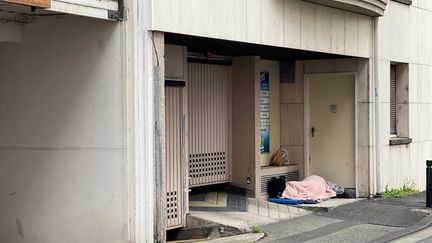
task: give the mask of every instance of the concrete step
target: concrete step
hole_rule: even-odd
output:
[[[253,214],[277,220],[285,220],[303,216],[311,214],[312,212],[304,209],[292,206],[274,203],[266,201],[253,198],[247,198],[246,201],[247,208],[247,212]]]
[[[223,211],[228,210],[236,212],[244,212],[278,221],[304,216],[310,214],[311,212],[307,210],[294,206],[278,204],[259,199],[251,198],[241,195],[223,192],[207,192],[205,196],[201,198],[201,200],[190,201],[190,207],[191,211]]]

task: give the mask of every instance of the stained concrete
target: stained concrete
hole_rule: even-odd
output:
[[[327,212],[337,207],[353,203],[360,201],[364,199],[357,198],[351,199],[339,199],[335,198],[337,199],[332,199],[316,204],[302,204],[298,205],[298,207],[309,210]]]
[[[328,212],[316,212],[311,215],[280,222],[263,226],[264,231],[269,235],[261,242],[387,242],[394,239],[419,230],[432,224],[432,210],[425,208],[425,195],[423,193],[412,197],[404,199],[388,199],[370,200],[366,199],[337,207]]]

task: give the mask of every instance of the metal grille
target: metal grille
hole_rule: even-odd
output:
[[[211,177],[215,177],[220,180],[225,180],[226,174],[226,161],[225,152],[217,152],[215,153],[193,154],[189,154],[189,169],[190,173],[189,175],[192,180],[195,178]]]
[[[390,131],[391,135],[397,135],[397,128],[396,124],[397,116],[397,107],[396,88],[397,76],[396,72],[397,66],[392,64],[390,70]]]
[[[165,86],[166,96],[166,166],[165,170],[166,176],[166,193],[167,227],[170,229],[184,226],[183,192],[184,179],[182,159],[183,151],[183,105],[183,87],[179,86]]]
[[[177,219],[179,218],[178,201],[177,195],[177,191],[172,191],[167,193],[167,217],[168,221],[172,220],[173,219]],[[169,224],[168,224],[170,226],[174,226]]]
[[[229,178],[229,163],[230,159],[229,152],[230,89],[231,81],[231,67],[227,66],[206,64],[188,63],[188,79],[187,83],[188,95],[188,134],[189,184],[191,187],[218,183],[227,182]]]
[[[295,62],[293,61],[284,61],[280,62],[280,83],[295,83]]]
[[[261,194],[267,194],[268,192],[268,184],[272,177],[274,177],[285,176],[287,181],[298,181],[299,179],[299,171],[291,171],[293,172],[283,173],[274,174],[266,175],[262,175],[261,178]]]

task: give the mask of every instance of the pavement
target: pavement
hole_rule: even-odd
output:
[[[264,225],[262,227],[267,236],[259,242],[389,242],[393,241],[398,242],[432,242],[432,229],[427,227],[432,224],[432,210],[425,207],[425,193],[422,193],[408,198],[400,199],[389,199],[363,200],[336,207],[327,212],[317,211],[310,215]],[[416,238],[406,238],[409,237],[414,237],[418,234]]]

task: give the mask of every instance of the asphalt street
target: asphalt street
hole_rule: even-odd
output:
[[[262,240],[262,242],[370,242],[389,242],[395,240],[395,242],[432,242],[432,228],[427,228],[432,221],[432,210],[425,207],[425,194],[423,193],[415,196],[403,199],[386,199],[364,200],[354,203],[341,206],[334,209],[329,212],[317,212],[311,215],[275,223],[263,226],[264,231],[267,233],[267,237]],[[418,233],[417,238],[406,238],[414,235]]]

